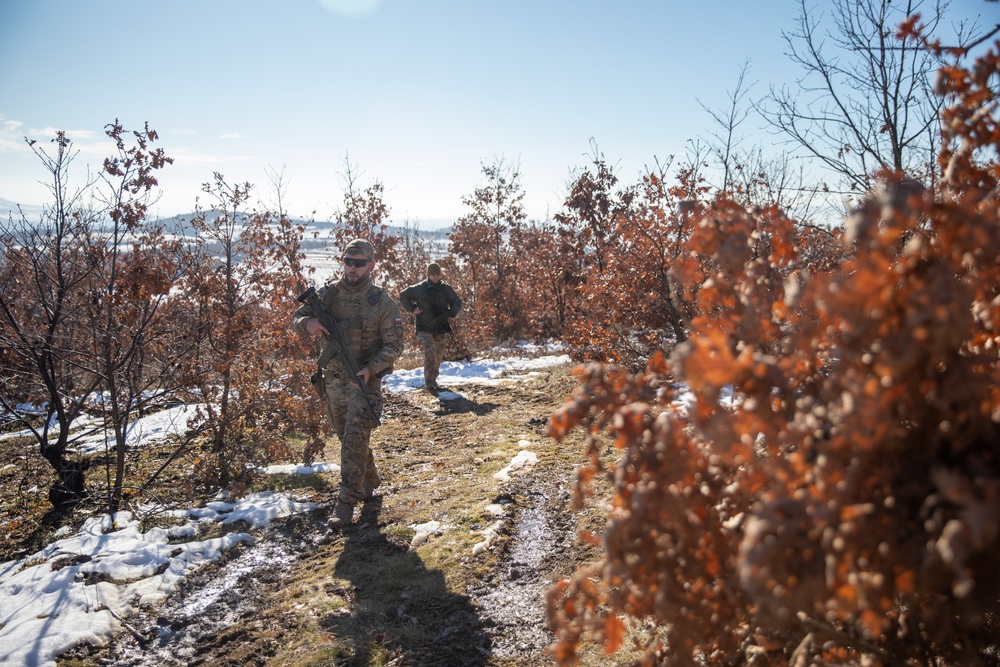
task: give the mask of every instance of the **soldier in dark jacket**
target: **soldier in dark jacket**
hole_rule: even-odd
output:
[[[330,523],[332,529],[351,525],[356,502],[372,498],[380,480],[369,444],[372,430],[376,424],[371,412],[381,413],[383,402],[381,378],[392,371],[394,362],[403,349],[402,319],[397,304],[385,290],[373,284],[371,274],[375,264],[374,247],[365,239],[355,239],[348,244],[343,254],[344,274],[339,281],[324,286],[319,292],[319,299],[325,311],[337,321],[346,322],[350,350],[360,369],[357,374],[366,385],[372,409],[359,388],[344,367],[339,355],[334,355],[322,371],[321,390],[328,418],[341,442],[341,481],[335,517]],[[331,333],[321,323],[311,305],[305,304],[294,313],[291,327],[298,333],[323,336],[326,343]]]
[[[447,338],[451,331],[449,320],[459,313],[462,303],[454,289],[443,280],[441,267],[437,262],[433,262],[427,265],[427,280],[410,286],[403,290],[400,296],[400,304],[403,309],[415,315],[415,326],[417,338],[424,349],[424,374],[425,390],[435,394],[441,389],[436,383]]]

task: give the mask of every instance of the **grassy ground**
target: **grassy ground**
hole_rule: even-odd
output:
[[[294,488],[296,495],[318,502],[321,510],[286,521],[269,539],[285,540],[291,556],[286,566],[260,569],[240,583],[227,608],[185,622],[193,627],[174,628],[165,610],[152,609],[129,621],[134,629],[150,638],[167,626],[185,635],[183,651],[160,640],[141,645],[126,631],[109,648],[82,647],[63,657],[60,664],[73,666],[171,664],[308,666],[329,665],[444,665],[521,666],[553,664],[543,649],[552,640],[542,608],[546,587],[599,555],[576,538],[581,528],[599,532],[605,518],[598,507],[575,513],[569,509],[574,467],[580,462],[582,447],[579,438],[557,444],[544,436],[545,421],[575,387],[568,365],[497,386],[459,386],[461,399],[444,401],[421,391],[388,398],[383,426],[375,431],[372,442],[383,483],[376,498],[363,505],[357,526],[336,534],[324,527],[336,497],[337,474],[269,478],[268,489]],[[0,455],[18,465],[0,471],[0,501],[8,535],[0,556],[5,561],[44,546],[59,526],[45,522],[47,474],[44,462],[7,440]],[[516,560],[525,546],[519,521],[529,515],[544,519],[545,534],[539,558]],[[493,478],[522,448],[537,453],[539,464],[505,482]],[[180,493],[186,460],[182,458],[156,491],[167,499]],[[487,506],[504,503],[508,514],[486,551],[473,556],[474,545],[484,541],[498,519]],[[184,591],[196,591],[240,555],[235,553],[195,576]],[[422,544],[413,544],[416,526],[438,521],[439,529]],[[616,664],[597,649],[584,655],[584,665]],[[339,462],[339,452],[331,442],[321,460]],[[160,454],[147,452],[151,466]]]

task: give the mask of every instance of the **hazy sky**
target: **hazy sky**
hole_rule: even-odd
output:
[[[794,83],[798,70],[786,59],[780,33],[793,28],[798,0],[501,0],[0,0],[0,197],[28,205],[46,202],[45,170],[23,142],[26,135],[46,146],[57,128],[67,131],[80,151],[71,176],[82,180],[109,153],[103,127],[117,118],[129,130],[147,123],[160,134],[160,145],[176,162],[159,173],[162,193],[156,212],[163,216],[193,210],[201,185],[219,171],[231,182],[252,182],[260,199],[271,200],[268,170],[285,171],[286,206],[293,215],[327,217],[341,203],[345,155],[360,169],[360,186],[381,181],[394,223],[409,220],[432,228],[466,212],[461,200],[481,184],[480,164],[501,156],[520,165],[528,215],[537,219],[560,210],[571,169],[588,164],[592,137],[622,178],[633,182],[654,159],[684,154],[687,140],[706,135],[714,126],[699,102],[722,109],[743,62],[749,60],[756,93],[764,93],[769,84]],[[957,0],[951,4],[956,17],[983,14],[990,25],[998,5],[977,0]]]

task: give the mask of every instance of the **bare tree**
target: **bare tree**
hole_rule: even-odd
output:
[[[89,462],[70,456],[71,432],[87,401],[100,386],[100,377],[82,372],[86,365],[81,347],[86,287],[91,271],[84,252],[86,232],[94,224],[95,214],[81,202],[94,181],[89,181],[78,190],[70,191],[68,172],[76,153],[64,132],[56,132],[55,153],[51,155],[34,140],[25,139],[50,174],[51,205],[46,207],[37,223],[28,221],[24,215],[0,225],[0,347],[4,352],[2,372],[3,388],[0,403],[8,414],[29,430],[41,453],[55,471],[57,479],[48,493],[55,510],[63,510],[86,497],[84,474]],[[34,407],[41,407],[41,415],[36,415]]]
[[[852,196],[871,190],[873,174],[882,169],[905,173],[931,183],[936,179],[930,156],[937,137],[941,100],[932,94],[930,76],[939,63],[914,36],[897,34],[898,25],[919,15],[927,34],[933,34],[943,19],[947,4],[941,0],[907,0],[901,3],[888,0],[832,0],[829,17],[805,0],[799,0],[799,13],[794,31],[782,33],[789,49],[788,56],[805,71],[795,86],[772,87],[759,109],[772,127],[835,174],[847,195]]]
[[[717,131],[710,133],[714,141],[711,142],[710,151],[722,169],[722,180],[719,190],[729,191],[733,184],[736,152],[744,140],[738,133],[740,127],[751,114],[752,108],[747,99],[753,84],[746,81],[750,68],[750,61],[744,61],[739,70],[735,89],[727,92],[729,105],[723,110],[712,110],[699,100],[699,104],[712,118],[718,127]]]
[[[158,136],[148,127],[134,134],[134,145],[126,145],[127,133],[117,121],[105,128],[117,151],[104,161],[102,171],[70,195],[67,170],[75,154],[65,134],[57,132],[55,155],[50,155],[34,141],[28,141],[51,175],[52,204],[35,224],[22,217],[0,226],[0,313],[0,339],[6,351],[4,368],[5,394],[0,401],[33,435],[43,457],[54,467],[58,477],[49,494],[55,510],[61,510],[88,496],[84,476],[90,459],[73,451],[74,439],[90,433],[76,428],[84,411],[97,416],[97,431],[105,433],[114,455],[107,458],[107,506],[112,513],[120,507],[126,472],[126,443],[131,425],[154,396],[162,398],[166,379],[177,366],[169,357],[178,349],[165,341],[170,327],[163,327],[161,308],[180,268],[178,243],[167,240],[159,227],[147,228],[148,205],[156,182],[154,172],[172,161],[152,145]],[[32,405],[44,405],[45,421],[40,422],[32,418]],[[113,460],[115,472],[113,481],[109,468]]]
[[[289,270],[299,293],[304,290],[314,272],[313,268],[304,265],[305,254],[302,248],[302,242],[311,221],[303,222],[296,222],[291,219],[285,206],[288,183],[284,174],[285,169],[284,164],[279,171],[269,167],[266,172],[270,186],[270,193],[274,198],[264,206],[274,223],[274,231],[280,241],[277,247],[284,249],[287,254],[281,257],[281,265]]]
[[[697,151],[707,149],[706,159],[721,173],[721,181],[715,188],[745,207],[777,205],[797,219],[807,222],[813,217],[817,196],[824,189],[808,175],[805,163],[782,151],[777,154],[758,143],[750,144],[745,136],[740,133],[740,128],[754,113],[754,105],[750,97],[753,85],[747,81],[751,63],[747,61],[740,66],[735,87],[727,92],[729,104],[720,110],[712,109],[699,102],[715,123],[716,129],[710,133],[704,147],[694,145],[687,164],[698,164]],[[709,170],[699,170],[707,179],[710,175]]]
[[[400,237],[389,231],[390,208],[384,202],[384,185],[376,179],[368,187],[362,188],[360,181],[362,174],[357,164],[350,161],[349,155],[345,154],[343,161],[343,170],[340,174],[343,188],[343,205],[335,211],[336,228],[333,233],[334,252],[339,252],[352,238],[366,238],[373,244],[378,262],[378,281],[392,293],[396,293],[404,287],[408,276],[399,258]]]

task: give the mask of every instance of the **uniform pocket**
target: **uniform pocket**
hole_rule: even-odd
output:
[[[384,399],[380,392],[369,389],[367,395],[368,401],[365,400],[365,396],[360,390],[357,384],[353,384],[348,400],[351,405],[351,409],[357,416],[363,425],[369,428],[374,428],[377,424],[376,416],[381,417]]]

